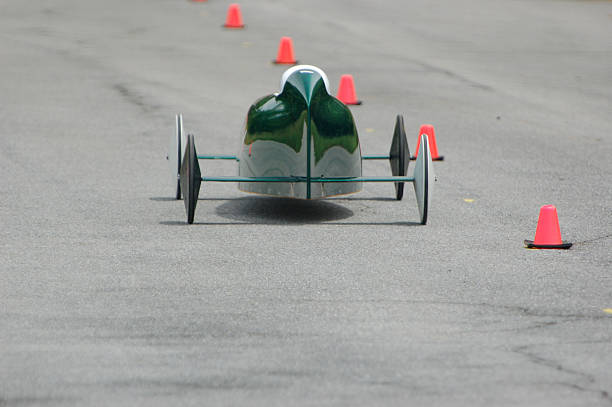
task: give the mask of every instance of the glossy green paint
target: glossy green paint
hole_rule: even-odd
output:
[[[283,143],[293,148],[296,152],[300,152],[302,139],[301,128],[305,121],[309,125],[314,143],[315,161],[319,161],[328,149],[334,146],[340,146],[352,153],[359,145],[358,137],[351,112],[342,102],[328,94],[323,80],[319,79],[311,86],[311,76],[307,75],[303,77],[305,83],[300,83],[291,77],[286,84],[282,93],[277,96],[269,95],[258,100],[249,110],[247,122],[247,129],[244,144],[251,144],[257,140],[271,140]]]
[[[310,107],[312,119],[311,124],[311,131],[314,144],[315,162],[319,162],[325,153],[333,146],[340,146],[352,154],[359,146],[359,142],[357,132],[351,112],[344,103],[328,94],[321,79],[315,87]]]
[[[361,176],[361,158],[358,135],[351,112],[344,104],[329,94],[322,75],[316,70],[301,67],[287,77],[281,93],[263,97],[254,103],[248,112],[243,145],[240,155],[239,175],[245,177],[304,177],[305,181],[296,184],[273,182],[240,182],[239,189],[248,192],[280,196],[311,199],[361,191],[361,180],[349,181],[326,186],[327,182],[315,182],[316,179],[338,177],[353,178]]]
[[[300,152],[302,145],[302,128],[307,116],[307,105],[298,90],[293,86],[289,84],[286,87],[284,92],[277,96],[273,95],[269,95],[262,98],[253,104],[249,110],[247,118],[247,125],[244,144],[249,145],[258,140],[268,140],[285,144],[290,147],[296,152]]]

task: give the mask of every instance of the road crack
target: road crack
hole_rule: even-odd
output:
[[[539,345],[523,345],[512,348],[511,351],[527,358],[531,363],[551,369],[572,376],[578,381],[582,381],[588,384],[596,384],[596,380],[594,376],[590,374],[574,369],[568,368],[568,367],[553,359],[546,358],[537,353],[532,348]],[[573,382],[557,381],[551,384],[565,387],[579,391],[584,392],[597,394],[601,398],[612,406],[612,398],[607,390],[590,388]]]

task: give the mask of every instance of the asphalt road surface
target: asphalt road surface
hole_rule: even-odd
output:
[[[172,405],[349,406],[588,406],[612,406],[612,313],[612,253],[612,2],[606,1],[542,0],[285,1],[261,0],[241,4],[246,30],[223,30],[228,1],[191,2],[179,0],[30,1],[1,0],[0,11],[0,406],[168,406]],[[281,36],[292,36],[298,60],[325,69],[335,93],[341,73],[353,74],[361,106],[352,107],[364,154],[388,152],[396,113],[403,113],[413,151],[420,123],[434,123],[442,161],[434,164],[438,176],[428,224],[421,227],[411,185],[402,202],[395,201],[390,184],[367,184],[362,193],[346,198],[312,202],[264,198],[239,193],[233,184],[203,185],[194,225],[186,225],[183,203],[174,200],[166,156],[176,113],[183,112],[186,131],[195,133],[198,152],[236,154],[247,109],[260,96],[276,91],[284,67],[271,64]],[[522,240],[533,239],[540,205],[556,204],[564,240],[575,243],[569,251],[526,250]],[[235,175],[234,162],[203,163],[203,173]],[[388,175],[388,162],[365,162],[364,174]]]

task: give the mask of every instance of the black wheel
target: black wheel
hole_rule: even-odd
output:
[[[195,209],[197,204],[201,180],[201,174],[194,142],[194,136],[190,134],[187,138],[187,142],[185,156],[181,166],[180,179],[181,187],[183,194],[188,223],[192,224],[194,220]]]
[[[406,176],[408,172],[408,168],[410,160],[410,154],[404,126],[403,115],[397,115],[391,147],[389,155],[389,159],[392,173],[393,176]],[[404,182],[396,182],[394,184],[396,192],[396,200],[402,200],[404,189]]]

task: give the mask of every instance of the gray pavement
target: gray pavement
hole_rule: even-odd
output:
[[[411,405],[460,406],[612,406],[612,315],[603,311],[612,305],[612,4],[608,1],[519,0],[395,1],[260,1],[241,4],[246,30],[232,31],[221,29],[229,1],[132,0],[31,2],[3,0],[0,9],[0,406],[60,405],[125,406],[210,405],[336,406]],[[233,185],[204,185],[193,226],[186,226],[183,202],[173,201],[165,155],[176,112],[183,112],[186,130],[195,134],[199,153],[236,153],[247,108],[258,97],[276,90],[284,68],[271,64],[280,36],[292,35],[298,60],[324,68],[335,90],[342,73],[353,73],[362,106],[352,108],[364,153],[387,152],[396,113],[404,113],[410,145],[414,150],[419,124],[433,122],[443,162],[434,164],[438,178],[428,226],[415,226],[419,213],[410,187],[403,201],[395,202],[391,185],[367,185],[362,193],[343,199],[309,202],[260,198],[240,193]],[[575,243],[570,251],[530,251],[521,242],[533,238],[540,205],[557,205],[564,239]],[[233,163],[203,164],[204,173],[234,174]],[[366,162],[365,174],[387,175],[388,163]]]

